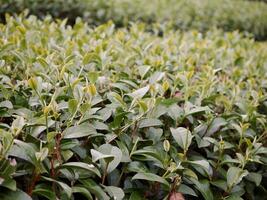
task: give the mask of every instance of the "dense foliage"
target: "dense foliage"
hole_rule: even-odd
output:
[[[267,57],[266,44],[257,43],[237,33],[224,33],[218,30],[209,31],[204,35],[194,31],[182,32],[163,29],[164,38],[158,36],[158,26],[154,25],[153,32],[145,32],[146,24],[132,24],[130,28],[114,29],[114,24],[108,23],[92,29],[86,24],[78,20],[73,27],[67,26],[65,21],[52,22],[48,17],[42,21],[33,16],[26,18],[21,16],[17,18],[9,17],[6,24],[0,24],[0,192],[0,199],[68,199],[132,199],[166,199],[181,193],[190,199],[262,199],[267,196],[266,185],[266,175],[267,153],[266,144],[267,122]]]
[[[213,27],[220,28],[227,31],[238,30],[247,32],[253,34],[255,38],[260,40],[267,39],[267,5],[262,2],[239,0],[144,0],[86,0],[0,0],[2,3],[0,7],[0,14],[3,18],[6,12],[12,13],[17,12],[22,12],[26,7],[31,13],[43,18],[46,14],[50,14],[54,17],[64,18],[68,17],[70,23],[74,23],[77,16],[79,16],[89,23],[98,25],[112,19],[117,26],[128,25],[129,21],[133,21],[140,20],[147,23],[155,22],[166,23],[174,28],[183,30],[194,29],[201,31],[206,31]]]

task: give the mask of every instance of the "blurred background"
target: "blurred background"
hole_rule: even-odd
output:
[[[91,25],[98,25],[111,20],[118,26],[126,26],[132,21],[140,21],[150,24],[157,23],[163,26],[169,26],[175,29],[187,30],[191,29],[195,29],[199,31],[204,32],[215,27],[228,31],[232,31],[237,30],[255,38],[257,40],[267,40],[267,0],[107,0],[20,0],[0,0],[0,14],[1,22],[5,22],[5,14],[13,15],[18,14],[26,10],[30,14],[36,15],[41,18],[50,15],[54,18],[67,18],[69,24],[74,24],[78,16]]]

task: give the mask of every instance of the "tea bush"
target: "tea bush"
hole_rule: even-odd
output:
[[[78,19],[73,27],[66,25],[66,20],[54,22],[48,17],[42,21],[33,16],[26,18],[22,16],[16,18],[8,17],[6,24],[0,24],[0,199],[18,199],[22,200],[37,199],[172,199],[182,194],[189,199],[263,199],[266,195],[266,176],[267,152],[266,145],[267,121],[267,55],[266,44],[256,42],[236,32],[224,33],[218,30],[209,31],[204,35],[195,31],[182,32],[169,29],[160,29],[164,34],[163,38],[158,36],[158,25],[153,25],[153,31],[147,33],[145,24],[132,24],[130,28],[114,29],[115,25],[110,22],[93,29]]]
[[[227,31],[238,30],[253,34],[256,39],[261,40],[267,39],[267,5],[262,2],[255,2],[240,0],[167,0],[108,0],[110,1],[102,0],[31,0],[1,0],[2,4],[0,7],[0,11],[2,18],[7,11],[12,14],[15,12],[22,12],[25,8],[29,9],[30,13],[43,17],[47,14],[50,14],[54,17],[63,18],[68,17],[70,23],[74,23],[77,16],[81,17],[89,23],[98,25],[111,19],[118,26],[124,26],[129,24],[129,22],[138,20],[148,23],[157,22],[166,23],[176,29],[188,30],[189,29],[196,29],[203,32],[208,30],[212,27],[220,28]]]

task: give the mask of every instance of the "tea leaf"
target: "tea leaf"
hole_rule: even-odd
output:
[[[144,97],[149,90],[149,86],[147,86],[142,88],[141,88],[129,94],[128,95],[135,99],[140,99]]]
[[[244,177],[248,175],[248,171],[247,170],[243,170],[237,167],[230,167],[227,172],[227,184],[229,188],[231,188],[239,183],[243,178]]]
[[[136,175],[132,177],[132,180],[134,180],[138,179],[150,181],[155,182],[159,182],[167,186],[169,186],[169,184],[166,180],[159,176],[151,173],[137,173]]]
[[[92,135],[96,135],[97,133],[95,129],[92,125],[85,123],[83,123],[83,124],[70,127],[66,129],[63,133],[63,137],[67,139],[77,138],[84,137]]]
[[[191,144],[193,136],[192,135],[190,131],[182,127],[180,127],[176,129],[172,128],[170,129],[173,137],[177,143],[183,150],[187,150]]]

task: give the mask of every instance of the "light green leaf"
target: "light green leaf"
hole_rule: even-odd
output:
[[[47,156],[49,151],[48,148],[42,148],[40,152],[36,152],[35,155],[37,160],[42,162]]]
[[[198,176],[197,175],[193,170],[189,169],[185,169],[184,171],[183,169],[183,176],[191,177],[192,178],[196,178],[194,179],[198,180]]]
[[[168,152],[170,148],[170,144],[168,140],[165,139],[163,143],[163,147],[166,152]]]
[[[149,86],[147,86],[142,88],[141,88],[129,94],[128,95],[135,99],[141,99],[144,95],[145,97],[145,95],[149,90]]]
[[[143,66],[138,66],[138,69],[137,67],[140,76],[143,78],[144,78],[144,77],[150,69],[152,67],[147,65],[141,65]]]
[[[23,117],[19,116],[13,121],[11,128],[11,131],[14,136],[17,136],[21,131],[25,124],[25,121]]]
[[[165,73],[163,72],[156,72],[150,77],[149,82],[151,84],[153,84],[159,81],[164,77]]]
[[[74,115],[78,107],[78,103],[76,99],[70,99],[68,102],[68,109],[71,114]]]
[[[83,115],[84,114],[91,108],[91,104],[87,103],[85,103],[81,105],[80,107],[80,111]]]
[[[0,186],[3,187],[7,188],[13,191],[16,191],[17,187],[16,185],[16,181],[14,179],[10,178],[9,177],[5,178],[0,177]],[[0,175],[1,177],[3,174]],[[5,170],[4,173],[6,173]]]
[[[92,71],[93,72],[89,72],[88,75],[88,76],[90,83],[95,84],[95,83],[97,80],[99,76],[98,72]]]

